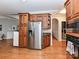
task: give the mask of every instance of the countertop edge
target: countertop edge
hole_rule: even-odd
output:
[[[79,33],[69,32],[65,33],[68,35],[69,35],[79,38]]]

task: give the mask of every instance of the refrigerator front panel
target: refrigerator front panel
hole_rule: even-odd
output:
[[[32,33],[30,35],[30,40],[29,38],[30,46],[29,44],[30,48],[35,49],[41,49],[41,45],[42,33],[42,23],[40,22],[30,22],[30,30],[32,30]]]
[[[35,35],[34,44],[34,48],[37,49],[41,49],[41,22],[34,22],[34,31]]]

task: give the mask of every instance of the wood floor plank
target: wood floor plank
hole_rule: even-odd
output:
[[[2,40],[4,41],[0,41],[0,59],[73,59],[66,51],[66,47],[65,42],[59,42],[56,40],[54,40],[53,45],[53,46],[45,48],[46,49],[40,50],[32,50],[25,48],[17,48],[12,46],[12,41],[10,40]]]

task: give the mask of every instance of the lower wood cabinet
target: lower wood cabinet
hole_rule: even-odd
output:
[[[50,46],[50,34],[44,34],[43,36],[42,47],[43,48]]]

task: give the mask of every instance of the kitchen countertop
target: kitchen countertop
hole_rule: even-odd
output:
[[[65,34],[69,35],[79,38],[79,33],[72,32],[68,32]]]
[[[43,33],[43,35],[50,35],[50,33]]]
[[[49,30],[43,30],[43,33],[51,33],[52,32],[50,28]]]

